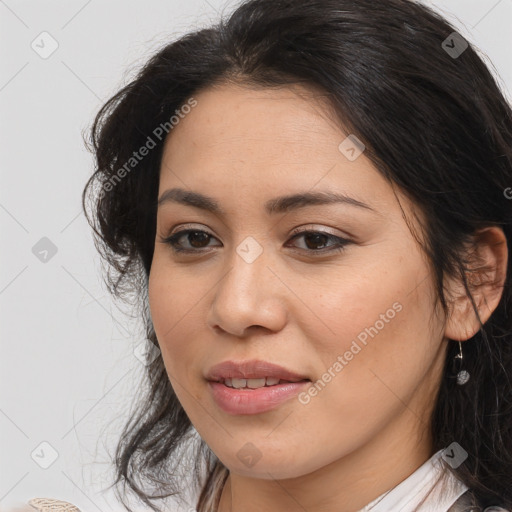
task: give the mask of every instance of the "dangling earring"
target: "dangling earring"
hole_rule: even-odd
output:
[[[463,359],[462,346],[460,341],[458,341],[459,345],[459,353],[454,358],[454,364],[456,364],[458,368],[458,371],[456,375],[456,383],[461,386],[466,384],[470,378],[470,374],[466,370],[462,370]]]

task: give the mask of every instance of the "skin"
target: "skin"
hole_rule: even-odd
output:
[[[196,93],[197,106],[174,127],[165,142],[158,197],[167,189],[178,187],[212,196],[227,211],[224,217],[191,206],[168,202],[158,207],[155,249],[149,280],[150,308],[165,367],[177,396],[198,432],[231,473],[222,494],[219,511],[355,512],[408,477],[433,454],[428,426],[450,338],[465,340],[479,328],[457,282],[447,281],[448,291],[453,293],[453,315],[446,319],[436,304],[433,276],[425,256],[406,224],[392,187],[363,154],[351,162],[337,148],[347,136],[329,116],[323,99],[304,88],[254,89],[226,84]],[[204,375],[211,366],[225,360],[265,359],[317,380],[349,349],[353,341],[398,302],[401,309],[306,406],[294,398],[272,411],[250,416],[225,414],[212,399]],[[316,205],[271,216],[263,210],[264,202],[279,195],[320,190],[342,192],[371,206],[374,211],[344,204]],[[496,276],[502,284],[507,254],[501,230],[492,228],[484,232],[482,256],[487,262],[499,264]],[[179,242],[198,253],[182,256],[163,241],[169,234],[188,228],[203,230],[213,236],[202,241],[184,235]],[[314,257],[322,247],[336,245],[336,239],[292,237],[291,231],[297,227],[349,239],[343,250]],[[499,303],[501,292],[484,287],[476,297],[483,322]],[[248,264],[235,250],[250,235],[262,246],[262,254]],[[236,455],[250,441],[262,457],[249,468]],[[394,188],[409,219],[422,218],[412,203]]]

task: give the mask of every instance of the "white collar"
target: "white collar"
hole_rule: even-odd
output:
[[[432,488],[432,492],[418,510],[420,512],[446,512],[462,494],[468,490],[467,486],[446,469],[446,473],[439,483],[435,484],[444,468],[440,459],[444,449],[436,453],[412,474],[398,485],[380,496],[357,512],[406,512],[413,512],[415,508]],[[443,482],[445,486],[441,492],[440,488]]]

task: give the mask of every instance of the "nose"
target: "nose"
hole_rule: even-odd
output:
[[[230,262],[230,267],[217,284],[209,309],[208,324],[214,330],[221,330],[241,338],[245,337],[256,328],[262,329],[274,332],[281,330],[287,322],[286,297],[290,292],[275,270],[269,266],[269,261],[264,252],[252,262],[247,261],[236,252]]]

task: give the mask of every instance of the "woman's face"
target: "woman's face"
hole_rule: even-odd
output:
[[[232,473],[265,479],[299,477],[334,463],[365,459],[369,464],[421,451],[420,461],[429,453],[428,423],[445,356],[442,315],[434,314],[435,293],[428,263],[405,221],[392,188],[355,144],[328,117],[321,101],[295,93],[300,89],[251,90],[228,85],[195,94],[197,105],[175,125],[166,141],[161,169],[158,216],[154,255],[149,280],[150,311],[168,375],[178,398],[197,431]],[[228,360],[236,364],[256,360],[278,365],[297,375],[295,379],[281,372],[282,380],[309,379],[302,383],[273,385],[262,389],[234,389],[221,382],[213,384],[207,379],[213,367]],[[240,369],[231,385],[258,387],[275,382],[260,379],[281,374],[259,365],[251,375]],[[280,199],[294,194],[341,194],[351,199],[337,202]],[[175,252],[166,237],[188,229],[194,232],[173,238],[176,247],[191,252]],[[408,218],[412,219],[412,204],[397,191]],[[209,201],[187,201],[186,192],[208,196]],[[248,383],[236,377],[250,376]]]

